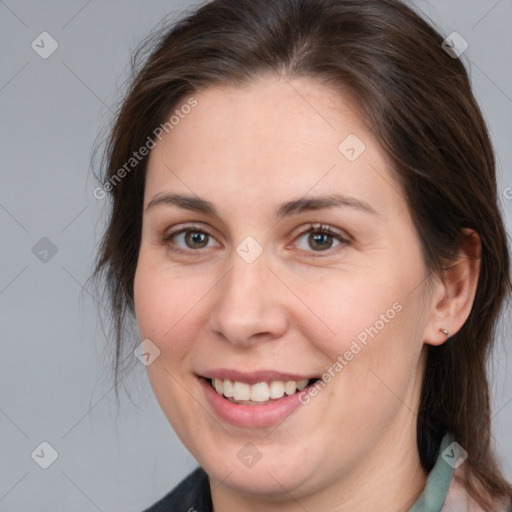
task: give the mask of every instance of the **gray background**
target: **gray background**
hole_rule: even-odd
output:
[[[169,491],[196,464],[175,436],[153,396],[143,366],[138,363],[128,382],[131,400],[123,393],[118,416],[108,369],[110,352],[100,331],[95,301],[81,290],[91,272],[92,258],[103,227],[102,203],[91,195],[96,184],[89,169],[93,144],[111,120],[112,111],[128,73],[130,53],[165,15],[199,3],[172,0],[84,1],[0,0],[0,142],[1,152],[0,225],[1,240],[0,291],[0,332],[2,343],[0,363],[0,511],[141,511]],[[470,68],[475,92],[488,121],[498,156],[500,194],[509,232],[512,228],[512,151],[509,138],[512,131],[512,81],[511,60],[512,38],[512,0],[445,1],[413,2],[447,34],[457,30],[470,44],[463,59]],[[508,477],[512,479],[512,392],[510,332],[502,322],[500,342],[492,364],[495,443]],[[48,31],[60,46],[48,59],[42,59],[30,46],[42,31]],[[44,440],[58,452],[58,459],[45,471],[30,456]],[[45,236],[58,251],[41,262],[32,249]]]

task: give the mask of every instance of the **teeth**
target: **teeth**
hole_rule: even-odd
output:
[[[308,381],[309,383],[308,379],[305,379],[297,381],[297,386],[298,390],[301,390],[307,387]]]
[[[221,394],[236,401],[242,401],[265,402],[271,399],[277,399],[282,398],[285,394],[290,395],[305,388],[308,383],[308,379],[296,381],[273,381],[269,383],[265,382],[261,382],[253,385],[237,381],[233,381],[214,378],[212,384],[217,393]]]
[[[281,381],[272,381],[270,385],[270,396],[272,399],[276,399],[280,398],[284,396],[284,383]]]
[[[223,393],[223,381],[220,379],[214,379],[213,382],[215,388],[218,393]]]
[[[236,400],[250,400],[251,392],[251,387],[249,384],[236,381],[235,380],[233,387],[233,398]]]
[[[262,382],[251,386],[250,397],[252,401],[260,402],[264,402],[268,400],[270,396],[269,388],[268,383]]]
[[[224,396],[228,397],[233,397],[234,393],[233,388],[234,390],[234,386],[232,381],[228,380],[224,380],[222,393],[223,391]]]
[[[296,384],[297,384],[296,381],[287,381],[285,384],[284,389],[287,395],[291,395],[295,393],[297,387]]]

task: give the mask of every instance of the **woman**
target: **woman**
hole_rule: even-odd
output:
[[[463,66],[438,33],[404,4],[391,0],[216,0],[191,13],[163,35],[136,75],[117,118],[109,142],[103,188],[112,195],[112,211],[98,257],[97,275],[105,277],[116,319],[117,372],[125,319],[135,314],[142,342],[135,354],[146,364],[150,382],[165,415],[200,467],[150,510],[228,511],[317,510],[340,511],[510,511],[511,486],[501,474],[490,444],[490,411],[486,364],[502,302],[510,289],[509,258],[505,231],[497,204],[494,159],[488,134]]]

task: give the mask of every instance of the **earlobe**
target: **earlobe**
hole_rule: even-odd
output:
[[[481,244],[479,235],[473,230],[464,227],[461,232],[461,238],[456,260],[442,270],[442,274],[439,280],[437,292],[432,295],[432,312],[431,319],[426,329],[424,342],[431,345],[441,345],[452,335],[459,331],[469,316],[475,298],[480,270]]]

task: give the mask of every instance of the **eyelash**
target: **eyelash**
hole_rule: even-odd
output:
[[[308,257],[321,257],[326,254],[332,254],[338,248],[351,245],[351,242],[332,229],[330,226],[323,224],[316,224],[310,223],[307,228],[298,233],[294,239],[294,241],[305,235],[310,233],[330,235],[341,243],[334,248],[330,248],[324,251],[304,251],[310,253]],[[208,230],[203,227],[191,225],[166,234],[162,240],[163,244],[167,245],[170,250],[176,253],[183,254],[189,254],[193,252],[199,252],[199,249],[183,249],[175,246],[173,247],[170,243],[173,237],[186,232],[195,232],[205,234],[212,238],[215,238]]]

